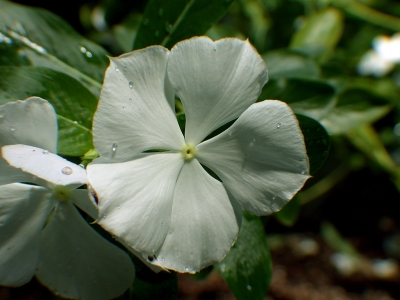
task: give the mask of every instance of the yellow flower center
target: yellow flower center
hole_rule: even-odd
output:
[[[193,146],[189,144],[186,144],[181,151],[181,153],[185,161],[191,161],[194,157],[195,159],[196,152],[196,148]]]
[[[69,201],[70,192],[71,192],[67,187],[59,185],[58,185],[53,188],[53,193],[57,200],[58,199],[60,201],[65,202]]]

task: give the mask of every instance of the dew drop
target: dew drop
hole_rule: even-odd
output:
[[[86,169],[85,165],[83,164],[79,164],[80,167],[84,169]]]
[[[133,83],[134,82],[130,81],[129,81],[128,85],[129,83],[129,88],[132,89],[133,87]]]
[[[117,209],[120,209],[120,206],[118,204]]]
[[[3,113],[5,112],[0,112],[0,119],[3,119],[5,114]]]
[[[278,123],[277,125],[277,129],[279,129],[281,127],[281,123]]]
[[[114,143],[112,146],[112,151],[114,154],[117,150],[117,146],[118,147],[117,143]]]
[[[162,260],[163,261],[166,259],[163,257]]]
[[[81,46],[80,45],[79,49],[81,53],[85,54],[87,51],[85,47]]]
[[[71,175],[73,172],[72,168],[68,167],[64,167],[61,171],[64,175]]]
[[[251,140],[254,144],[256,141],[256,139],[254,138]]]
[[[92,58],[93,56],[91,52],[89,51],[87,51],[86,55],[88,58]]]
[[[186,265],[185,270],[185,271],[189,271],[189,269]]]
[[[217,50],[215,46],[213,49],[215,52]]]
[[[276,198],[276,196],[274,196],[273,195],[272,200],[275,200]]]
[[[125,66],[123,68],[125,73],[127,71],[127,67]]]
[[[220,267],[222,272],[224,273],[226,271],[226,267],[225,264],[221,264]]]
[[[167,33],[171,32],[173,27],[172,24],[171,24],[168,22],[166,22],[165,27],[166,32],[169,32]]]
[[[132,102],[132,98],[129,98],[129,102]]]
[[[302,171],[301,174],[304,175],[308,172],[305,171]]]
[[[17,131],[16,130],[14,127],[10,127],[10,131],[13,132]]]
[[[57,183],[58,184],[60,185],[61,184],[61,180],[58,180]]]
[[[119,72],[120,71],[118,67],[116,67],[115,70],[117,72]]]
[[[253,288],[249,285],[247,285],[247,290],[251,291],[252,289]]]
[[[79,122],[77,121],[73,121],[74,124],[79,124]]]
[[[126,111],[126,107],[124,105],[123,107],[123,111]]]
[[[42,152],[43,154],[48,155],[49,153],[49,151],[47,150],[43,150]]]

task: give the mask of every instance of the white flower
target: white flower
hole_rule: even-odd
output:
[[[384,36],[382,35],[375,37],[372,43],[374,48],[365,53],[362,57],[360,61],[358,66],[358,70],[359,74],[364,76],[371,75],[376,77],[380,77],[384,76],[390,72],[394,68],[396,63],[400,62],[400,34],[396,34],[391,37]]]
[[[87,190],[75,189],[87,182],[85,169],[56,155],[57,137],[57,123],[55,111],[48,102],[39,98],[30,98],[25,101],[10,102],[0,107],[0,142],[2,157],[0,161],[0,248],[0,284],[8,286],[20,286],[26,283],[34,276],[55,293],[63,297],[85,299],[109,299],[121,295],[132,283],[134,276],[134,267],[128,255],[104,239],[88,225],[74,206],[75,204],[94,218],[98,217],[96,206],[90,201]],[[10,182],[30,182],[38,185],[19,184]]]
[[[294,114],[285,103],[277,101],[264,101],[253,105],[267,80],[267,72],[264,62],[249,43],[231,38],[224,39],[214,42],[204,36],[183,41],[174,46],[171,51],[161,46],[153,46],[111,59],[111,63],[107,71],[97,111],[94,118],[94,143],[101,157],[88,166],[88,178],[99,199],[99,224],[149,259],[156,265],[182,272],[195,272],[224,258],[237,237],[241,219],[241,207],[258,215],[265,215],[280,210],[302,186],[308,177],[308,160],[302,134]],[[174,105],[175,94],[181,99],[186,113],[186,124],[185,135],[181,133],[175,115]],[[210,139],[205,139],[212,131],[237,118],[230,128]],[[223,182],[218,181],[208,174],[202,165],[212,170]],[[163,152],[147,152],[156,149],[168,150]]]

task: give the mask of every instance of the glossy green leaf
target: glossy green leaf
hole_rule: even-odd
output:
[[[268,70],[268,74],[270,79],[278,79],[283,77],[288,78],[317,77],[320,73],[320,70],[318,65],[311,59],[302,54],[293,51],[287,50],[275,50],[266,53],[262,56],[267,66]]]
[[[389,103],[387,99],[377,95],[376,94],[364,89],[355,88],[344,91],[338,95],[336,103],[320,121],[326,128],[330,134],[342,134],[365,124],[374,122],[381,118],[389,112],[392,107]]]
[[[330,146],[330,140],[327,132],[323,126],[317,121],[309,117],[300,114],[296,114],[301,129],[304,136],[307,153],[309,158],[310,166],[310,175],[314,174],[320,167],[324,162],[328,155],[329,150]]]
[[[327,112],[335,103],[335,90],[333,86],[322,80],[299,78],[282,78],[278,79],[272,79],[265,85],[261,94],[258,100],[273,99],[277,99],[288,103],[293,110],[298,113],[307,115],[315,119],[320,119],[324,117]]]
[[[23,6],[7,1],[0,1],[0,33],[11,39],[12,43],[18,45],[17,55],[25,56],[29,60],[32,65],[48,67],[67,74],[81,81],[92,89],[93,93],[99,93],[105,70],[109,62],[105,50],[96,44],[82,37],[67,23],[57,16],[47,11],[42,9]]]
[[[97,105],[97,100],[95,96],[79,82],[66,74],[49,69],[40,67],[10,67],[0,66],[0,104],[15,100],[22,100],[31,96],[37,96],[47,100],[53,105],[58,116],[58,153],[63,155],[76,156],[82,155],[90,149],[93,148],[91,130],[92,118]]]
[[[339,40],[342,34],[344,25],[343,22],[343,17],[342,12],[334,8],[328,8],[312,15],[306,19],[300,28],[293,36],[290,44],[290,48],[300,51],[312,57],[322,60],[324,60],[335,47]]]
[[[195,36],[204,34],[208,29],[222,17],[233,0],[150,0],[147,5],[136,35],[133,47],[135,49],[146,47],[146,46],[159,44],[164,46],[170,48],[179,41]]]
[[[254,300],[261,299],[265,299],[269,286],[272,274],[272,263],[262,222],[259,218],[247,212],[244,211],[241,228],[237,241],[223,261],[214,266],[225,281],[226,281],[237,300],[246,300],[250,299]]]
[[[281,223],[286,226],[293,226],[296,221],[297,221],[300,211],[300,206],[301,208],[300,202],[298,198],[298,196],[296,196],[286,204],[281,211],[276,212],[274,215],[277,220]]]

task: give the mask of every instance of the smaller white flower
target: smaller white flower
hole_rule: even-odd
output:
[[[365,76],[372,75],[376,77],[380,77],[384,76],[390,72],[400,60],[400,34],[396,34],[391,37],[384,36],[382,35],[375,37],[372,43],[373,49],[365,53],[362,57],[357,68],[359,74]]]
[[[87,182],[85,169],[56,155],[57,131],[56,115],[51,105],[45,100],[38,98],[29,98],[28,100],[12,102],[0,107],[0,144],[1,148],[0,195],[0,284],[8,286],[20,286],[26,283],[34,276],[55,293],[63,297],[85,299],[109,299],[121,295],[132,283],[134,276],[134,267],[128,255],[101,237],[82,217],[74,205],[78,206],[92,217],[97,219],[97,208],[89,199],[87,190],[76,189]],[[38,185],[32,185],[9,182],[30,182]]]

